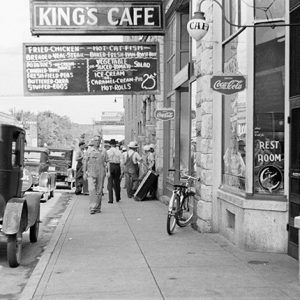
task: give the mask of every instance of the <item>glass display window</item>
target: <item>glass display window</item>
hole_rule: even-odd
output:
[[[246,153],[246,110],[247,106],[246,95],[246,88],[244,91],[228,95],[223,95],[223,136],[222,159],[223,164],[222,173],[222,184],[238,190],[245,190]],[[246,34],[243,32],[223,46],[223,74],[229,74],[242,75],[247,73],[246,67],[247,55],[246,46],[247,48]]]
[[[285,67],[285,42],[284,33],[281,28],[260,27],[255,29],[255,82],[254,105],[254,182],[254,192],[262,194],[283,194],[284,190],[283,180],[284,168],[284,84],[285,75],[284,73]]]

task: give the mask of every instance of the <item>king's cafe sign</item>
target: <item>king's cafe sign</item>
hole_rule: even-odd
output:
[[[133,35],[143,35],[141,34],[153,35],[164,34],[163,7],[163,1],[156,0],[144,1],[136,0],[130,1],[116,0],[110,1],[64,0],[66,1],[31,0],[31,31],[33,35],[37,35],[50,34],[54,35],[65,34],[101,34],[118,35],[122,34]]]

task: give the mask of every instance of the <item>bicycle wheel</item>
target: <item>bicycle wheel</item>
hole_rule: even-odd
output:
[[[191,223],[193,217],[194,211],[194,193],[187,193],[181,203],[180,208],[180,212],[178,213],[177,224],[178,226],[183,227],[184,227]]]
[[[176,224],[176,213],[177,209],[178,199],[176,196],[172,196],[171,200],[170,198],[169,210],[167,218],[167,231],[170,236],[174,231]]]

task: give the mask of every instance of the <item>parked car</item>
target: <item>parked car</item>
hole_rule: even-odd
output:
[[[25,132],[22,128],[12,125],[0,124],[0,239],[6,238],[7,244],[7,259],[10,267],[16,267],[20,264],[22,249],[22,234],[29,229],[29,238],[31,242],[36,242],[38,237],[40,218],[40,205],[41,193],[25,193],[22,182],[23,178],[24,156]]]
[[[75,157],[74,156],[74,152],[72,149],[68,148],[49,148],[49,161],[50,163],[49,170],[55,172],[56,174],[56,182],[58,183],[62,183],[68,187],[70,190],[75,184],[75,169],[72,167],[74,163],[73,162]]]
[[[49,161],[49,149],[42,147],[26,147],[24,156],[25,164],[24,176],[31,176],[32,180],[31,186],[28,187],[28,190],[38,191],[43,193],[43,200],[47,200],[54,196],[54,193],[56,185],[56,174],[49,169],[50,162]]]

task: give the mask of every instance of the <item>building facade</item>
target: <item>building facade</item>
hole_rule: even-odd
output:
[[[156,134],[159,172],[160,172],[159,192],[160,200],[167,202],[171,193],[173,183],[177,181],[179,175],[168,172],[169,168],[188,170],[202,179],[196,187],[196,216],[193,227],[202,232],[218,232],[239,247],[249,250],[287,253],[296,258],[298,257],[298,232],[292,219],[300,213],[299,190],[300,173],[298,132],[300,128],[298,113],[300,112],[299,91],[299,70],[300,58],[296,51],[299,41],[299,26],[285,26],[299,23],[300,1],[273,1],[263,0],[231,1],[211,0],[201,1],[201,9],[204,13],[209,26],[208,32],[202,40],[196,41],[190,38],[187,31],[187,24],[200,5],[200,1],[189,0],[177,1],[170,0],[165,2],[166,33],[161,46],[163,50],[161,74],[164,84],[155,106],[175,109],[175,119],[163,122],[156,120]],[[212,89],[211,82],[213,76],[242,76],[247,82],[244,90],[231,94],[220,93]],[[144,101],[137,101],[141,106]]]

